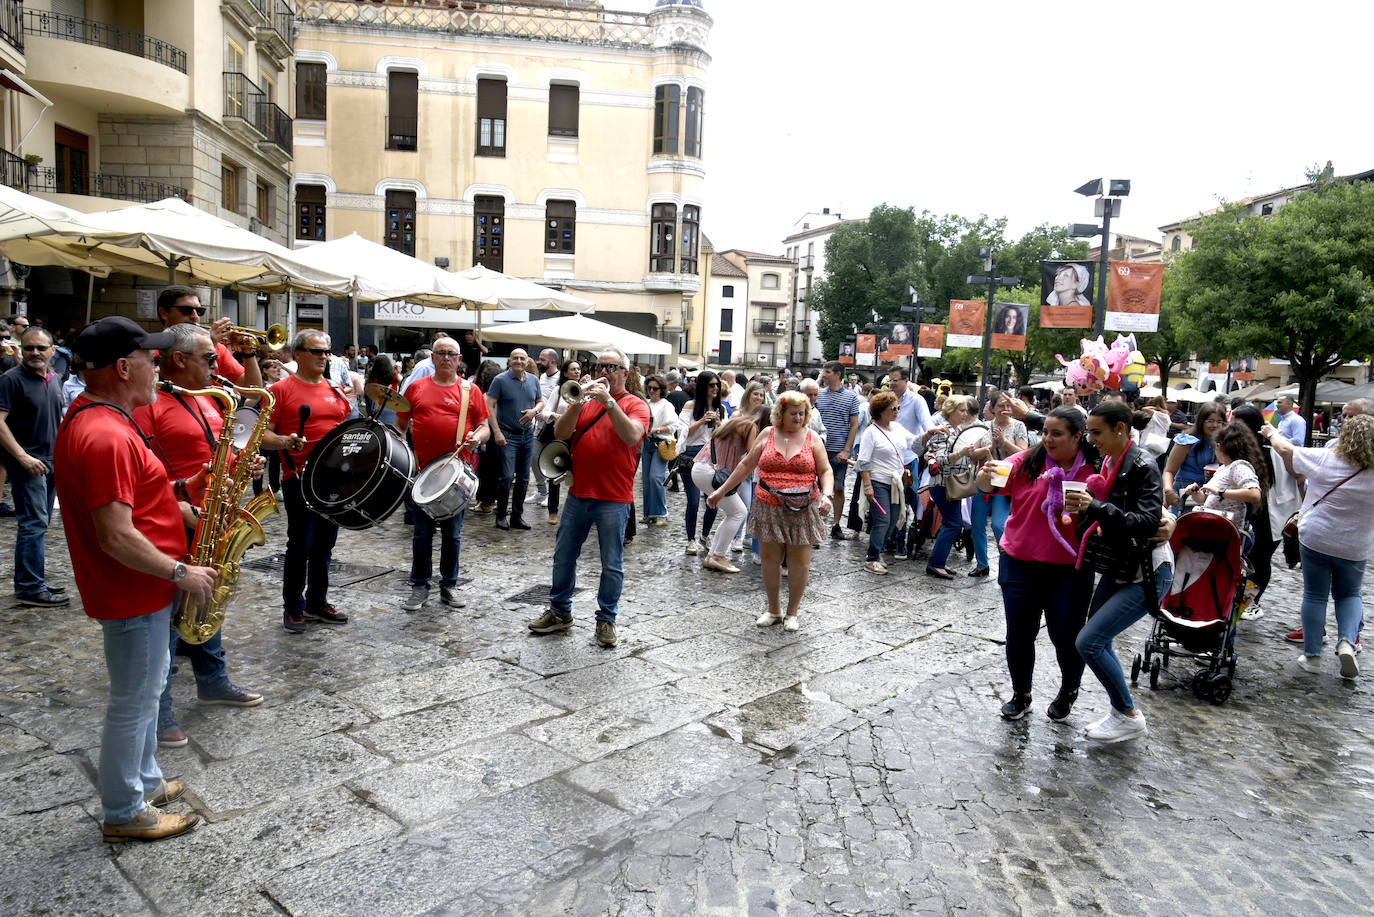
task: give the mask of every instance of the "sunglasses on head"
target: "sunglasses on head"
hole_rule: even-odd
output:
[[[193,314],[199,317],[205,316],[209,308],[202,306],[196,306],[178,305],[174,307],[184,315],[189,317]]]

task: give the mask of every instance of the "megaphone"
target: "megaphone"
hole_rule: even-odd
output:
[[[540,454],[538,465],[539,472],[549,483],[559,483],[571,470],[571,453],[567,443],[560,441],[554,441],[544,447]]]

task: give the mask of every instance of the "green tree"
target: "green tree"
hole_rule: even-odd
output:
[[[1198,247],[1176,263],[1179,300],[1178,327],[1182,341],[1203,353],[1222,357],[1245,353],[1287,359],[1299,384],[1302,414],[1312,417],[1316,383],[1330,370],[1349,360],[1367,359],[1374,350],[1374,184],[1337,181],[1321,175],[1312,189],[1295,196],[1270,217],[1248,216],[1240,207],[1229,207],[1199,222],[1193,232]]]
[[[1137,346],[1147,362],[1158,364],[1160,371],[1160,389],[1167,392],[1172,368],[1188,359],[1192,350],[1182,338],[1178,325],[1183,291],[1183,273],[1182,263],[1186,257],[1185,253],[1173,260],[1164,272],[1163,287],[1158,327],[1156,332],[1136,333]]]
[[[900,306],[909,302],[907,288],[919,279],[916,221],[913,210],[884,204],[875,207],[865,222],[841,225],[826,241],[826,277],[814,285],[810,297],[811,305],[819,311],[819,331],[826,359],[835,359],[841,341],[852,333],[852,326],[862,327],[873,322],[873,313],[877,312],[884,321],[893,321],[900,313]]]

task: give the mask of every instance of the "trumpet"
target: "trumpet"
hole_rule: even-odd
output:
[[[274,324],[264,331],[240,326],[233,326],[228,329],[228,334],[250,337],[265,344],[274,351],[281,349],[288,342],[288,330],[284,324]]]
[[[578,402],[582,398],[583,388],[580,382],[576,380],[568,380],[560,387],[559,394],[560,399],[570,404]]]

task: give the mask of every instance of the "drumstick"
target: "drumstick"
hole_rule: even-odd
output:
[[[298,409],[299,423],[297,436],[304,440],[304,430],[311,413],[311,407],[307,404],[302,404]],[[283,453],[283,457],[289,468],[294,469],[295,465],[294,459],[289,450]]]

